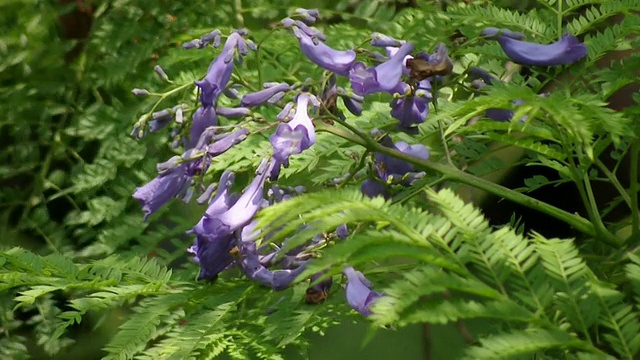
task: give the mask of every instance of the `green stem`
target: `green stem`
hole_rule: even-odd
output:
[[[444,175],[447,179],[475,187],[516,203],[536,210],[563,221],[582,233],[595,237],[599,234],[590,221],[578,215],[573,214],[531,197],[486,180],[469,174],[450,166],[413,157],[396,150],[384,146],[367,137],[368,139],[363,138],[362,134],[354,135],[330,125],[318,121],[317,126],[317,131],[325,131],[365,147],[370,151],[386,154],[405,161],[424,169],[430,170]],[[602,240],[609,245],[618,247],[622,244],[621,240],[612,234],[607,232],[602,235]]]
[[[563,15],[563,6],[564,0],[558,0],[557,2],[558,10],[556,16],[557,14],[557,30],[559,40],[562,37],[563,33],[562,29]]]
[[[636,141],[631,145],[630,164],[630,192],[632,216],[632,232],[631,239],[636,239],[637,242],[637,237],[640,230],[639,221],[638,192],[639,190],[638,185],[638,171],[639,163],[638,165],[639,158],[640,146],[640,142]]]
[[[621,184],[617,178],[606,166],[602,161],[597,158],[595,160],[595,164],[606,176],[609,182],[611,182],[620,194],[623,199],[630,208],[632,208],[632,200],[628,193]]]

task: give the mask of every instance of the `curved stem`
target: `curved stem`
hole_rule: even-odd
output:
[[[594,225],[588,220],[578,215],[571,213],[526,195],[489,181],[464,172],[453,167],[438,163],[420,159],[410,156],[394,149],[388,148],[370,139],[366,140],[362,138],[363,133],[356,136],[343,130],[324,123],[317,123],[317,130],[328,132],[365,147],[371,151],[386,154],[410,163],[421,168],[426,169],[442,174],[449,180],[469,185],[524,206],[531,208],[563,221],[582,233],[595,237],[601,235],[601,240],[612,246],[619,247],[622,243],[621,239],[610,233],[599,234]]]

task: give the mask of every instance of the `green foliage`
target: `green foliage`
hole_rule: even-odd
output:
[[[485,1],[322,1],[146,2],[140,0],[77,2],[61,8],[56,1],[13,1],[0,3],[0,11],[7,20],[0,38],[0,112],[0,239],[0,358],[14,359],[63,356],[102,357],[109,359],[211,359],[216,357],[282,359],[296,351],[304,356],[310,335],[358,317],[344,299],[345,279],[338,275],[346,265],[360,269],[384,295],[373,303],[372,326],[401,327],[417,324],[459,324],[474,318],[488,322],[488,331],[474,335],[464,353],[468,359],[524,358],[637,358],[640,353],[640,271],[638,215],[638,95],[624,112],[608,107],[614,93],[637,81],[640,59],[637,53],[603,61],[611,52],[638,49],[640,1],[548,0],[515,3],[510,7]],[[352,116],[338,103],[346,122],[325,114],[316,117],[317,142],[282,169],[277,185],[306,186],[306,193],[263,209],[259,214],[260,244],[289,251],[322,233],[325,242],[293,285],[279,293],[252,283],[236,269],[224,272],[213,284],[195,280],[198,269],[185,251],[192,239],[184,234],[203,213],[203,206],[174,203],[145,220],[130,193],[158,174],[154,165],[182,152],[169,146],[169,131],[188,132],[199,95],[193,86],[219,51],[211,48],[185,51],[179,45],[219,27],[225,35],[235,28],[248,27],[259,49],[238,63],[230,84],[242,93],[259,90],[264,82],[287,81],[319,94],[327,75],[303,55],[291,32],[271,26],[299,6],[318,6],[323,18],[316,24],[327,36],[327,43],[338,49],[365,47],[373,30],[413,42],[417,51],[430,52],[440,42],[447,44],[454,62],[453,73],[436,83],[430,116],[415,135],[398,132],[389,111],[389,95],[369,95],[361,116]],[[552,43],[567,31],[584,38],[589,55],[578,63],[559,68],[508,66],[499,44],[478,37],[482,29],[489,26],[522,31],[531,42]],[[269,141],[279,109],[259,107],[240,123],[250,131],[246,141],[213,160],[208,172],[193,178],[198,190],[218,181],[221,172],[228,169],[237,174],[239,188],[248,183],[260,161],[272,153]],[[498,226],[482,214],[482,199],[469,186],[548,214],[574,227],[574,239],[545,236],[522,224]],[[393,185],[394,197],[369,199],[359,192],[360,183],[375,171],[374,153],[401,158],[426,174],[410,186]],[[182,103],[185,121],[139,141],[128,135],[136,124],[144,126],[150,113]],[[541,188],[561,184],[578,190],[575,207],[586,211],[560,209],[528,196]],[[381,146],[369,135],[374,128],[393,134],[393,140],[426,145],[430,150],[429,161],[417,160]],[[533,175],[511,189],[498,185],[502,171],[521,165],[542,167],[559,176]],[[310,276],[323,271],[335,284],[323,304],[307,304],[305,294]],[[62,14],[88,11],[92,26],[79,40],[64,34]],[[477,91],[469,86],[468,67],[481,66],[501,81]],[[91,355],[80,354],[87,329],[103,331]],[[498,122],[486,119],[485,111],[498,108],[513,111],[512,121]],[[596,199],[596,184],[610,184],[612,196]],[[349,238],[340,241],[333,232],[342,224],[350,226]],[[143,87],[153,94],[143,99],[132,97],[130,89]],[[160,80],[152,71],[159,63],[169,75],[170,81]],[[236,120],[220,119],[220,126],[237,126]],[[219,105],[234,106],[238,101],[223,98]],[[339,86],[350,87],[345,78],[339,78]]]

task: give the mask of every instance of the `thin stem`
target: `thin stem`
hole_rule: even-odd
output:
[[[631,145],[630,168],[630,190],[632,218],[632,232],[631,239],[635,239],[637,242],[637,237],[640,230],[639,222],[640,222],[639,216],[638,197],[638,175],[640,144],[637,140]]]
[[[558,6],[557,4],[558,9],[556,14],[557,18],[557,30],[559,40],[561,38],[563,33],[562,29],[563,15],[563,10],[564,0],[558,0],[557,2]]]
[[[628,206],[632,209],[632,200],[628,193],[621,184],[615,175],[604,165],[600,159],[596,158],[595,160],[595,164],[606,176],[609,182],[611,182],[618,191]]]
[[[372,152],[377,152],[392,156],[410,163],[424,169],[430,170],[441,174],[453,181],[469,185],[488,192],[495,195],[554,217],[568,224],[580,232],[594,237],[601,235],[604,242],[612,246],[619,247],[622,243],[621,239],[608,232],[599,234],[592,223],[579,215],[573,214],[549,204],[497,184],[464,172],[456,168],[446,165],[416,158],[391,148],[386,147],[370,139],[363,139],[362,134],[355,136],[343,130],[327,124],[319,122],[316,126],[319,131],[325,131],[365,147]]]

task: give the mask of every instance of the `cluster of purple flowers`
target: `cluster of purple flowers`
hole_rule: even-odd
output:
[[[427,118],[432,97],[432,82],[439,81],[442,70],[430,72],[432,68],[451,71],[452,63],[445,45],[439,44],[433,54],[419,53],[413,56],[414,44],[381,34],[373,33],[371,46],[384,48],[386,54],[369,52],[378,64],[372,67],[357,61],[354,49],[336,50],[325,44],[325,35],[309,25],[315,22],[319,15],[317,10],[298,9],[293,17],[281,20],[281,26],[292,31],[299,43],[302,53],[315,64],[332,73],[323,94],[313,95],[306,86],[299,87],[283,83],[266,83],[263,90],[247,93],[241,97],[239,106],[232,108],[217,106],[218,99],[223,94],[233,99],[239,98],[237,90],[229,86],[235,61],[257,47],[246,38],[247,30],[237,30],[228,35],[220,53],[212,62],[205,77],[195,83],[199,91],[199,106],[194,110],[188,130],[180,140],[184,153],[158,165],[158,176],[134,192],[133,197],[140,202],[146,218],[176,196],[188,200],[194,193],[195,177],[205,174],[213,159],[244,140],[250,132],[239,125],[226,132],[218,124],[218,116],[233,118],[248,116],[253,108],[267,104],[278,105],[287,94],[293,94],[293,100],[282,106],[275,131],[269,138],[273,151],[273,155],[262,160],[254,178],[241,194],[233,194],[234,174],[225,170],[217,183],[202,191],[197,201],[208,205],[204,215],[188,233],[195,236],[194,244],[188,249],[200,267],[199,279],[215,279],[222,271],[231,267],[240,268],[247,277],[276,291],[287,288],[304,270],[318,248],[325,245],[330,236],[343,240],[348,234],[346,226],[339,227],[334,235],[317,235],[306,244],[283,253],[278,249],[269,252],[266,246],[259,247],[255,242],[261,235],[255,228],[255,215],[261,209],[296,195],[304,189],[284,189],[272,184],[278,179],[281,167],[287,167],[291,156],[302,152],[316,144],[316,135],[313,119],[318,110],[328,99],[340,97],[348,111],[359,116],[365,96],[374,93],[385,92],[393,95],[390,113],[402,129],[410,132]],[[585,56],[574,37],[566,36],[558,43],[547,46],[522,42],[522,35],[505,30],[487,29],[483,34],[499,41],[508,56],[519,63],[535,65],[565,64]],[[390,196],[390,186],[408,186],[421,175],[407,162],[382,154],[374,154],[372,177],[363,182],[361,189],[368,196]],[[365,317],[371,313],[370,307],[382,294],[371,289],[371,284],[360,271],[348,266],[342,271],[347,280],[346,291],[347,302]],[[182,126],[184,106],[180,105],[154,113],[148,127],[152,133],[166,126],[174,118]],[[316,303],[324,300],[331,286],[331,278],[321,273],[311,277],[312,284],[307,291],[307,301]],[[387,134],[378,137],[383,145],[421,159],[429,159],[429,150],[421,144],[394,143]],[[221,45],[223,35],[219,30],[210,33],[184,44],[185,49],[204,48],[211,44],[216,48]],[[486,85],[498,80],[480,69],[476,71]],[[347,77],[351,92],[337,85],[337,76]],[[137,124],[133,135],[139,138],[144,135],[143,125]],[[135,89],[135,95],[149,95],[147,90]],[[418,63],[429,71],[413,66]],[[162,78],[169,78],[160,68]]]

